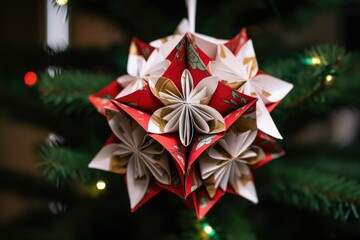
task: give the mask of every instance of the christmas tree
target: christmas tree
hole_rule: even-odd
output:
[[[0,211],[4,212],[0,222],[0,237],[6,239],[274,239],[356,239],[360,237],[360,175],[358,123],[360,79],[358,45],[355,32],[360,8],[358,1],[262,1],[186,1],[188,5],[181,1],[87,1],[83,0],[61,1],[46,1],[47,18],[37,17],[38,28],[47,28],[46,48],[41,44],[21,44],[21,34],[10,34],[11,23],[4,23],[0,29],[4,34],[0,72],[1,125],[0,172]],[[257,126],[255,145],[234,151],[247,156],[252,175],[246,175],[246,182],[253,181],[256,187],[249,188],[250,194],[237,189],[230,170],[229,180],[211,185],[203,167],[209,158],[223,159],[233,136],[249,136],[241,129],[247,119],[246,127]],[[189,109],[205,119],[212,117],[216,122],[187,132],[176,129],[174,138],[160,139],[169,132],[150,124],[153,118],[173,124],[170,128],[196,120],[166,119],[159,109],[165,109],[168,115],[171,100],[177,107],[183,101]],[[37,157],[31,165],[23,168],[36,168],[39,175],[30,175],[19,168],[11,168],[24,162],[11,156],[30,157],[16,153],[26,139],[7,129],[17,121],[42,131],[34,148]],[[103,149],[116,144],[118,156],[129,156],[130,143],[126,143],[128,129],[141,129],[142,156],[124,163],[115,159],[116,170],[94,163]],[[223,65],[232,64],[222,53],[228,56],[245,56],[242,61],[250,55],[252,65],[243,65],[250,77],[245,83],[227,80]],[[12,206],[7,193],[36,201],[32,207],[10,219],[6,217]],[[1,16],[10,16],[15,9],[30,16],[36,11],[45,12],[43,0],[36,4],[27,3],[20,7],[10,3],[3,8]],[[280,84],[277,79],[287,81],[277,92],[254,93],[259,76]],[[183,168],[175,162],[165,163],[161,153],[169,150],[165,145],[172,139],[178,139],[179,151],[167,153],[170,160],[181,154],[185,160]],[[260,124],[258,112],[263,98],[263,109],[271,114],[275,129]],[[133,89],[124,83],[137,63],[142,70],[136,78],[140,87]],[[202,47],[200,39],[214,43],[202,34],[216,38],[214,57]],[[205,108],[194,103],[202,92],[196,86],[214,90],[201,98],[202,103],[211,96]],[[207,148],[188,167],[192,152],[180,149],[199,149],[207,144]],[[164,71],[145,71],[152,57]],[[132,192],[149,173],[153,174],[142,187],[140,197]],[[177,43],[168,49],[153,40],[169,36],[165,41]],[[141,125],[136,114],[148,114],[149,125]],[[125,100],[134,92],[144,100]],[[185,28],[177,26],[184,17],[189,20]],[[272,101],[268,98],[282,92],[281,98]],[[131,171],[141,176],[134,180],[128,176]],[[135,60],[131,54],[135,48],[140,57]],[[220,98],[227,90],[232,99]],[[160,80],[169,87],[165,90],[159,87]],[[176,29],[183,29],[182,34],[172,35]],[[249,82],[254,90],[243,90]],[[199,81],[199,71],[207,73]],[[215,155],[220,145],[223,155]],[[185,80],[177,85],[174,77]],[[161,58],[153,55],[166,52]],[[239,74],[235,68],[232,76]],[[250,51],[252,44],[256,54]],[[191,179],[193,185],[186,187]]]

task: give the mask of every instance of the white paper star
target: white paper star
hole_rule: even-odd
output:
[[[259,98],[256,104],[257,112],[257,125],[260,130],[274,137],[281,139],[282,138],[265,105],[270,103],[274,103],[279,101],[286,96],[293,86],[292,84],[286,82],[271,76],[264,74],[258,74],[258,67],[252,41],[248,40],[235,57],[228,48],[223,45],[218,45],[218,53],[215,61],[209,63],[209,68],[212,74],[219,77],[219,79],[224,81],[230,86],[247,95]]]
[[[123,90],[118,94],[117,98],[122,97],[138,90],[148,83],[149,79],[153,78],[157,78],[161,77],[166,70],[170,66],[170,61],[166,59],[167,55],[173,50],[173,46],[168,44],[164,44],[153,50],[147,60],[141,55],[133,53],[131,49],[136,47],[133,42],[130,48],[130,52],[128,57],[127,68],[128,75],[120,76],[117,80],[119,84],[123,87]]]

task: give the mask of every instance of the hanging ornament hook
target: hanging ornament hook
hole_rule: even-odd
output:
[[[197,1],[195,0],[185,0],[188,12],[189,28],[189,32],[193,33],[195,32],[195,28],[196,10],[196,5]]]

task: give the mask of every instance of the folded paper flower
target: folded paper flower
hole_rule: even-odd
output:
[[[171,178],[168,155],[165,149],[157,142],[148,136],[144,130],[136,122],[117,111],[107,109],[106,114],[109,125],[118,142],[109,143],[102,148],[89,165],[90,167],[126,175],[126,181],[132,210],[139,204],[146,194],[149,188],[152,179],[168,186],[171,182]]]
[[[225,45],[218,45],[217,59],[209,64],[209,68],[212,74],[218,77],[232,87],[247,95],[250,95],[258,98],[257,105],[257,125],[260,130],[276,138],[282,138],[265,105],[278,102],[286,96],[293,86],[292,84],[286,82],[263,73],[259,72],[258,66],[253,46],[252,41],[248,40],[238,53],[234,55]]]
[[[154,50],[150,55],[148,59],[145,59],[143,56],[134,54],[129,54],[128,62],[127,67],[128,75],[124,75],[116,79],[123,88],[117,96],[117,97],[121,97],[129,94],[141,88],[148,83],[150,79],[157,79],[163,75],[170,63],[170,62],[162,57],[159,50]]]
[[[279,144],[272,138],[260,131],[256,127],[256,115],[253,111],[252,113],[243,115],[232,124],[225,134],[224,137],[213,143],[199,156],[198,160],[199,174],[196,174],[197,169],[190,172],[187,181],[197,186],[196,190],[191,192],[186,199],[187,203],[196,213],[198,219],[202,218],[221,198],[226,192],[239,195],[255,203],[258,202],[252,171],[270,161],[283,155],[284,152]]]
[[[124,75],[123,79],[120,77],[96,93],[89,96],[89,100],[102,115],[105,115],[105,107],[112,107],[111,100],[115,98],[126,88],[127,88],[123,93],[130,93],[140,88],[145,84],[147,80],[143,80],[135,76],[146,75],[146,72],[157,72],[148,70],[154,65],[153,60],[147,61],[151,54],[155,49],[155,48],[144,42],[135,37],[134,37],[131,42],[129,50],[128,62],[127,66],[127,70],[130,75]]]
[[[212,199],[213,198],[219,186],[225,192],[229,183],[236,193],[246,198],[255,203],[259,202],[258,201],[253,181],[251,172],[248,166],[264,159],[265,157],[264,151],[259,147],[253,144],[257,134],[256,126],[254,126],[250,129],[242,130],[241,122],[237,120],[226,133],[224,137],[211,146],[205,153],[200,156],[199,163],[201,174],[203,180],[207,191]]]
[[[213,108],[207,105],[216,89],[218,81],[217,77],[213,76],[202,79],[196,87],[194,87],[194,83],[190,72],[186,68],[181,75],[181,92],[169,78],[158,78],[160,79],[150,81],[150,87],[153,93],[165,106],[157,110],[153,113],[149,122],[148,131],[154,133],[179,132],[179,136],[182,144],[186,147],[191,143],[195,131],[196,132],[210,134],[217,133],[225,130],[224,120],[220,113]]]

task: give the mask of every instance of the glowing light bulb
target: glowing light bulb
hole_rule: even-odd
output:
[[[311,60],[311,64],[313,65],[317,65],[321,63],[321,60],[317,57],[312,57]]]
[[[206,226],[205,225],[204,230],[207,234],[210,234],[213,230],[211,226]]]
[[[27,86],[32,86],[36,84],[37,80],[37,76],[35,72],[29,71],[31,72],[27,72],[24,77],[24,81]]]
[[[99,180],[96,184],[97,189],[100,190],[104,190],[106,188],[106,184],[103,180]]]
[[[56,0],[56,4],[60,6],[66,5],[68,2],[68,0]]]
[[[214,229],[207,223],[203,223],[202,226],[203,230],[207,235],[211,237],[215,235],[216,233]]]
[[[334,78],[332,75],[326,75],[325,80],[325,85],[329,86],[332,82]]]

